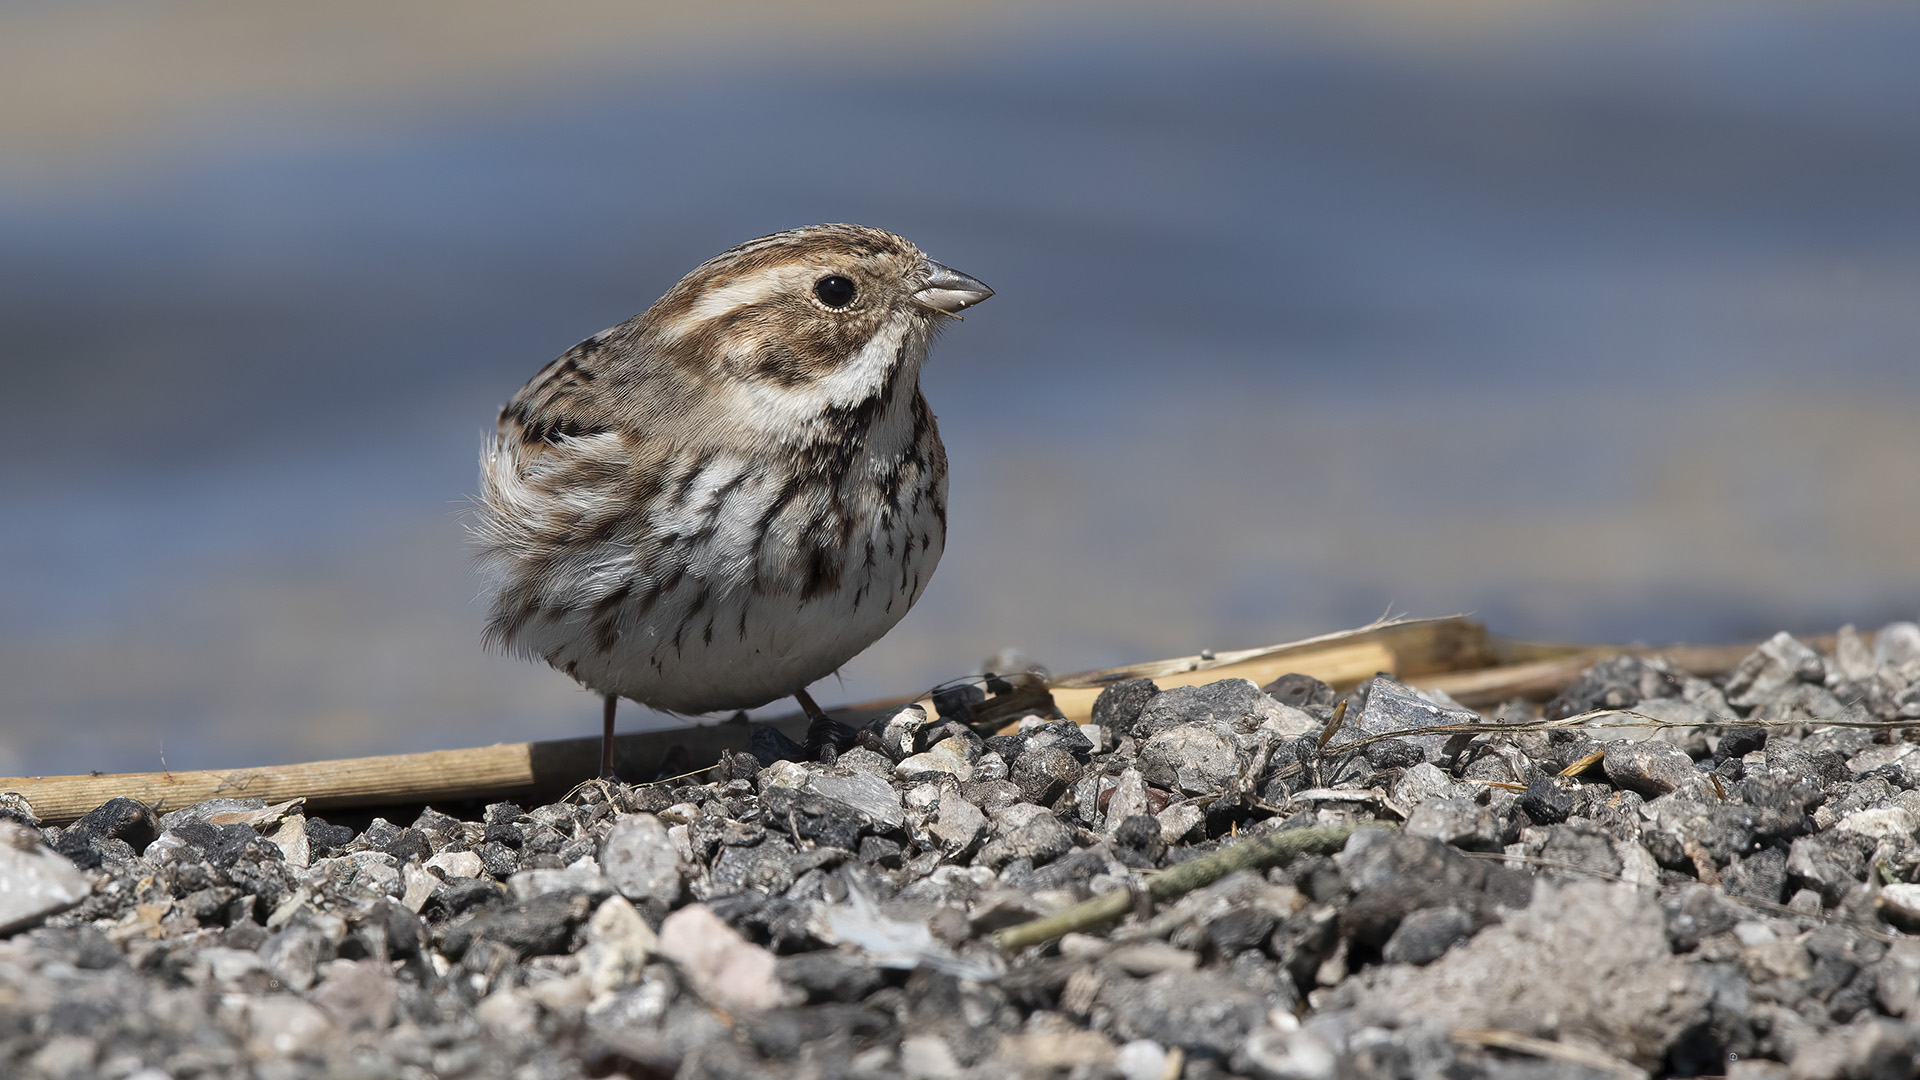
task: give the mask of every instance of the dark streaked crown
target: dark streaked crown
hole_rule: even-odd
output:
[[[859,225],[835,224],[803,227],[752,240],[716,255],[688,274],[643,315],[639,329],[667,358],[709,374],[793,384],[826,373],[864,346],[891,319],[908,312],[930,321],[939,315],[915,303],[912,295],[927,283],[931,265],[912,243],[895,234]]]

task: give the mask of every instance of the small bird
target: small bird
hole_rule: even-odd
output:
[[[619,697],[679,715],[748,708],[793,695],[809,717],[808,752],[818,754],[852,736],[820,710],[806,691],[895,626],[925,589],[944,546],[948,461],[918,378],[932,338],[948,320],[994,294],[986,285],[929,259],[900,235],[858,225],[830,223],[775,233],[726,250],[693,270],[641,315],[586,339],[538,372],[501,410],[495,436],[485,450],[475,535],[490,608],[485,636],[491,645],[547,662],[603,697],[602,778],[613,777],[612,734]]]

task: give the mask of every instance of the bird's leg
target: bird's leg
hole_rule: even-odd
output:
[[[614,797],[612,785],[619,782],[614,770],[613,761],[614,722],[617,700],[616,695],[604,695],[603,700],[603,737],[599,775],[576,784],[560,801],[569,801],[589,790],[597,791],[603,802],[618,807],[619,803]]]
[[[608,694],[603,698],[603,737],[599,775],[600,779],[609,781],[617,779],[614,769],[614,750],[615,714],[618,700],[616,695]]]
[[[830,760],[827,755],[830,750],[836,757],[839,751],[852,747],[857,734],[853,729],[832,719],[818,706],[803,687],[793,695],[810,721],[804,746],[804,753],[809,760]]]

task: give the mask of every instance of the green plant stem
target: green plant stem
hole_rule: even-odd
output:
[[[1288,830],[1230,844],[1208,854],[1181,863],[1147,880],[1146,892],[1154,903],[1166,903],[1240,869],[1265,869],[1308,854],[1329,854],[1341,849],[1355,830],[1353,826],[1320,828],[1314,827]],[[1013,950],[1050,941],[1067,933],[1091,929],[1119,919],[1134,907],[1134,893],[1123,889],[1105,893],[1058,914],[1005,928],[992,935],[1002,949]]]

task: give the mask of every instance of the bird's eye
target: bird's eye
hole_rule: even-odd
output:
[[[830,275],[817,280],[813,290],[816,297],[830,308],[839,309],[847,307],[854,301],[857,291],[855,283],[847,277],[840,275]]]

